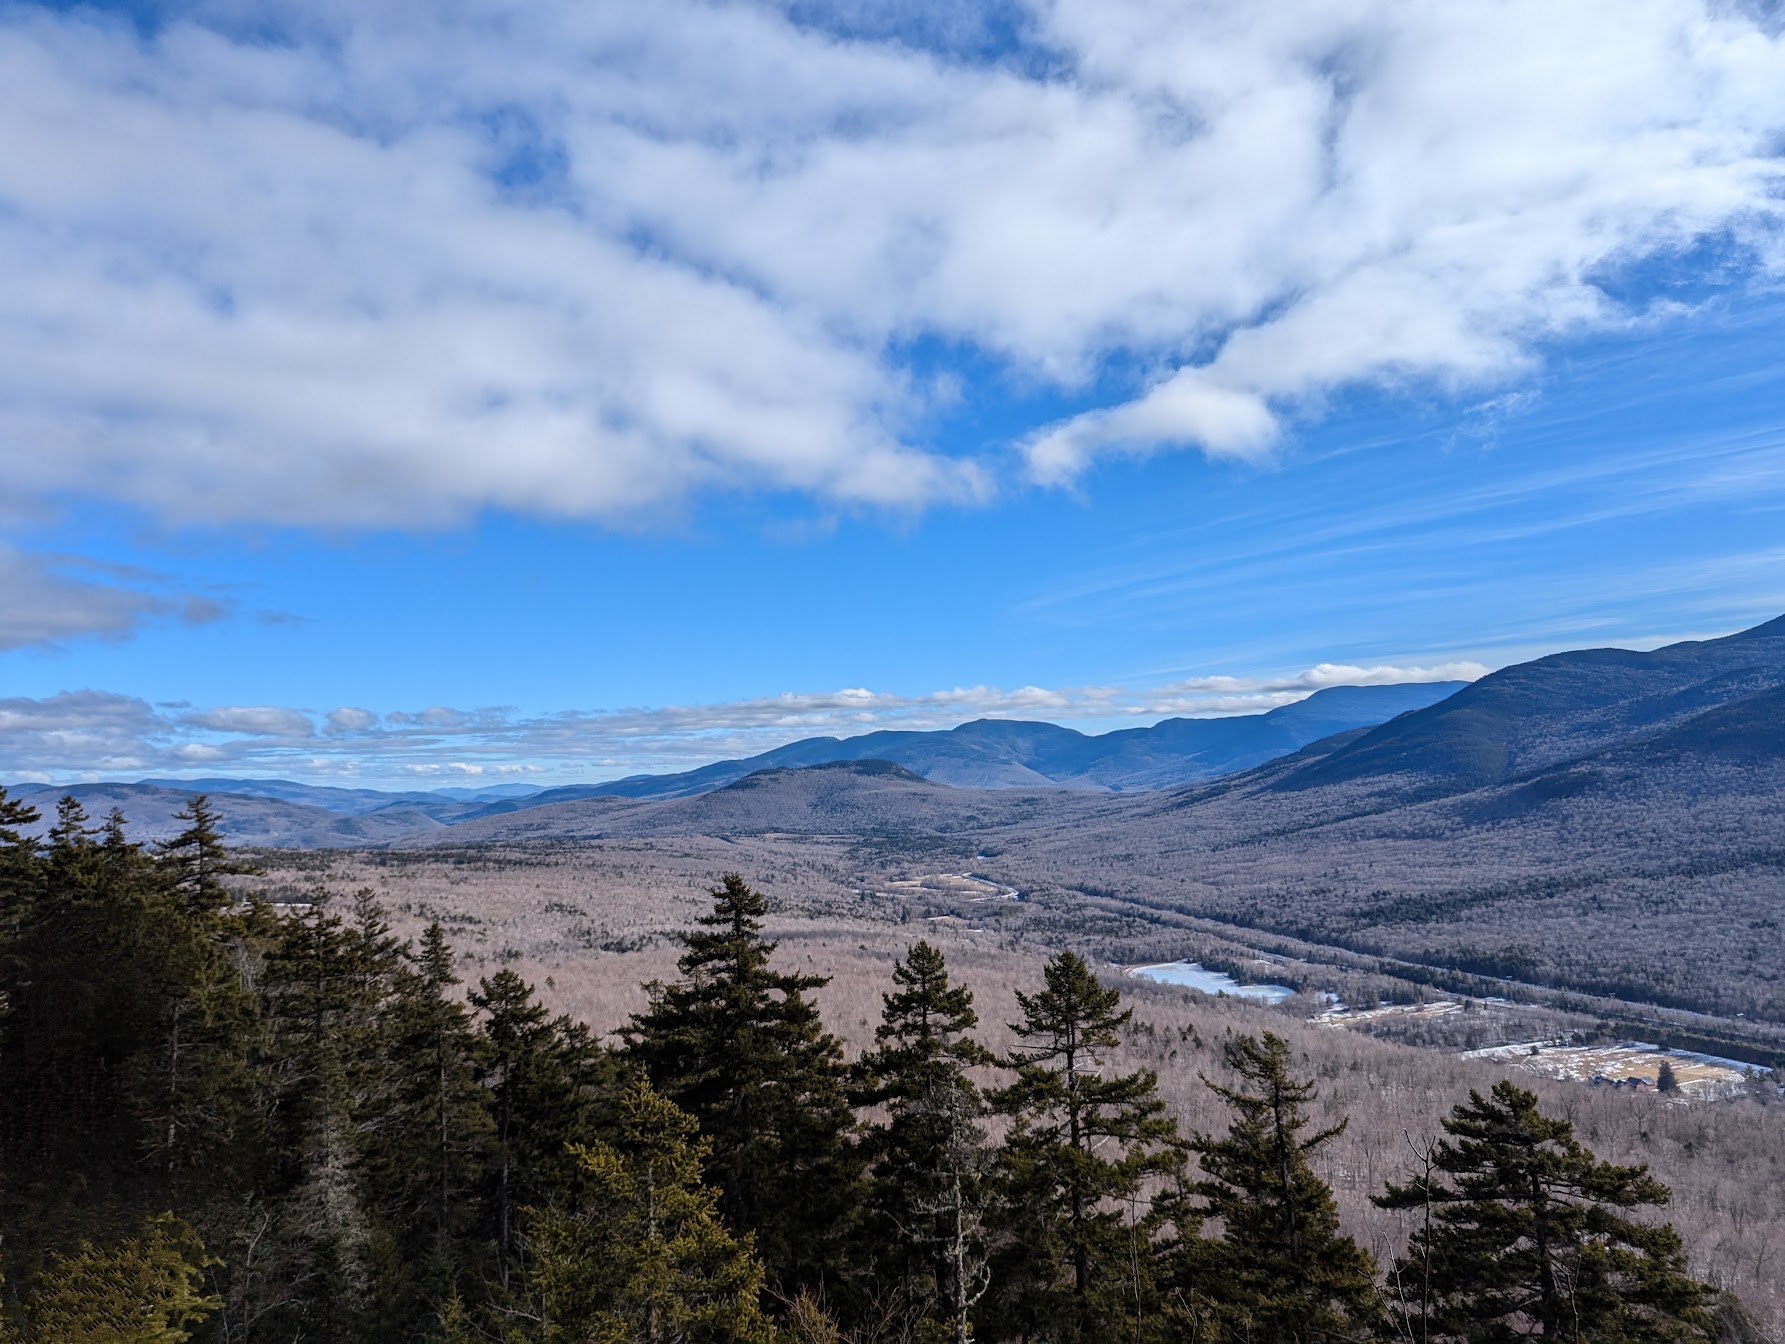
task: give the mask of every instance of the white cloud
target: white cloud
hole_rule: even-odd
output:
[[[1490,670],[1484,665],[1473,661],[1454,661],[1432,665],[1399,665],[1387,664],[1363,665],[1322,663],[1297,674],[1276,678],[1253,678],[1229,676],[1200,677],[1171,684],[1163,689],[1175,693],[1284,693],[1302,695],[1333,686],[1371,686],[1478,679]]]
[[[935,6],[878,6],[808,27],[818,4],[416,5],[262,6],[248,35],[197,8],[146,38],[92,10],[6,9],[0,30],[0,440],[13,512],[61,491],[124,499],[168,519],[365,526],[447,523],[487,506],[628,523],[704,490],[789,489],[843,504],[901,508],[990,494],[993,468],[923,448],[927,395],[895,353],[924,335],[977,347],[1020,377],[1083,393],[1109,365],[1145,370],[1123,402],[1042,429],[1020,446],[1034,479],[1063,482],[1104,454],[1192,444],[1217,455],[1258,455],[1327,392],[1357,382],[1499,383],[1530,367],[1542,342],[1636,318],[1596,283],[1619,268],[1715,243],[1730,282],[1782,269],[1779,138],[1785,131],[1785,40],[1712,0],[1461,0],[1447,5],[1039,0],[1013,20],[1030,49],[986,65],[958,58],[995,38]]]
[[[1279,435],[1279,424],[1266,402],[1258,394],[1213,385],[1200,370],[1183,369],[1156,385],[1138,399],[1112,409],[1085,413],[1037,434],[1023,447],[1033,476],[1043,483],[1058,484],[1080,475],[1096,455],[1113,450],[1140,454],[1163,447],[1200,446],[1212,456],[1256,457],[1271,447]]]
[[[334,731],[319,736],[310,710],[257,706],[192,711],[184,706],[156,707],[131,697],[84,690],[41,699],[0,699],[0,780],[141,775],[198,768],[327,780],[393,781],[408,777],[454,776],[529,777],[579,781],[690,769],[715,760],[748,756],[806,737],[857,735],[878,730],[939,730],[984,717],[1078,723],[1090,731],[1174,715],[1216,716],[1260,712],[1299,700],[1327,686],[1472,679],[1486,672],[1478,663],[1429,666],[1320,666],[1281,678],[1203,677],[1154,688],[1088,687],[954,687],[916,696],[851,687],[832,692],[784,694],[722,703],[523,715],[504,709],[399,711],[337,710],[324,717]]]
[[[324,717],[329,731],[341,734],[363,733],[376,725],[377,715],[366,709],[354,707],[341,707],[331,711]]]
[[[259,736],[307,737],[314,731],[311,717],[302,711],[270,706],[225,706],[185,716],[186,725],[213,732]]]
[[[0,651],[27,648],[57,648],[72,640],[85,638],[122,639],[134,634],[145,622],[171,618],[197,625],[219,619],[226,609],[214,599],[170,591],[161,576],[127,568],[102,566],[78,557],[24,552],[0,543]]]
[[[1375,686],[1476,680],[1491,671],[1487,666],[1475,661],[1455,661],[1431,665],[1358,665],[1323,663],[1293,675],[1275,678],[1216,676],[1189,679],[1163,687],[1143,700],[1149,714],[1200,716],[1259,713],[1300,701],[1316,691],[1338,686]]]
[[[0,759],[21,777],[49,772],[60,776],[86,771],[123,772],[144,770],[169,751],[174,732],[169,721],[141,699],[84,689],[43,698],[15,697],[0,699]]]

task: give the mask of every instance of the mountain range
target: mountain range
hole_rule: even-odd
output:
[[[1450,976],[1481,975],[1762,1024],[1785,1024],[1785,618],[1737,635],[1648,651],[1573,650],[1507,668],[1374,727],[1343,729],[1264,763],[1175,787],[1141,791],[949,788],[890,762],[860,761],[762,770],[699,796],[573,799],[474,818],[405,844],[695,843],[698,836],[729,842],[728,863],[773,867],[807,844],[814,855],[848,854],[863,877],[970,871],[1023,892],[1038,908],[1073,912],[1074,927],[1156,929],[1162,916],[1210,921],[1243,940],[1263,931]]]
[[[1785,624],[1785,618],[1721,639],[1683,643],[1648,652],[1602,649],[1562,653],[1494,672],[1442,702],[1373,728],[1335,736],[1246,772],[1132,800],[1132,806],[979,841],[1003,847],[1002,881],[1109,895],[1118,905],[1165,909],[1416,962],[1736,1017],[1785,1022]]]
[[[1416,781],[1421,792],[1459,790],[1592,768],[1600,755],[1768,756],[1777,754],[1785,727],[1778,710],[1780,688],[1785,686],[1785,616],[1722,639],[1680,643],[1650,652],[1603,649],[1564,652],[1506,668],[1471,684],[1442,702],[1377,727],[1286,776],[1280,787],[1305,788],[1320,784],[1382,780]]]
[[[236,842],[299,847],[721,842],[727,863],[782,862],[806,844],[827,863],[842,853],[868,883],[878,875],[974,870],[1035,900],[1147,929],[1165,912],[1455,974],[1480,974],[1761,1023],[1785,1025],[1785,617],[1733,636],[1649,650],[1579,649],[1508,667],[1462,687],[1347,688],[1245,720],[1178,721],[1096,737],[1045,724],[981,721],[947,732],[813,740],[683,774],[510,796],[391,795],[262,781],[155,781],[74,788],[93,815],[118,804],[144,836],[164,835],[195,785],[210,787]],[[18,791],[46,805],[59,791],[26,785]]]
[[[141,834],[158,838],[175,830],[174,815],[194,792],[213,796],[237,843],[271,846],[362,846],[394,843],[485,818],[594,799],[664,800],[706,794],[762,772],[859,761],[888,761],[920,779],[960,789],[1067,789],[1096,792],[1151,790],[1212,778],[1283,756],[1334,733],[1372,725],[1441,700],[1467,683],[1441,682],[1322,689],[1304,700],[1259,714],[1216,719],[1172,718],[1151,726],[1093,735],[1049,723],[982,719],[945,731],[881,731],[850,738],[810,737],[746,759],[720,761],[692,771],[546,789],[508,783],[490,788],[398,792],[310,785],[292,781],[223,778],[161,779],[62,786],[12,785],[11,794],[47,801],[72,793],[93,817],[119,806]]]

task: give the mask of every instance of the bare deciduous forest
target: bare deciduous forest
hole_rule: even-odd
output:
[[[1437,1023],[1383,1023],[1383,1036],[1310,1025],[1311,995],[1273,1009],[1122,978],[1112,956],[1128,964],[1190,955],[1210,964],[1256,954],[1258,945],[1112,915],[1105,903],[1053,893],[1020,901],[970,902],[886,894],[891,878],[924,871],[909,861],[875,877],[871,857],[853,837],[671,838],[436,851],[265,853],[268,889],[291,901],[318,882],[341,891],[368,884],[383,897],[405,935],[439,919],[463,950],[468,974],[509,966],[539,985],[545,1000],[605,1033],[646,1004],[642,982],[672,976],[679,947],[672,936],[707,907],[709,886],[725,864],[740,869],[769,897],[769,928],[788,967],[832,978],[817,996],[827,1022],[856,1053],[870,1045],[893,962],[920,936],[945,949],[954,977],[978,996],[983,1036],[994,1049],[1008,1049],[1018,990],[1034,985],[1047,958],[1059,946],[1079,946],[1137,1009],[1115,1067],[1156,1067],[1166,1102],[1187,1130],[1213,1127],[1221,1105],[1198,1078],[1225,1079],[1220,1043],[1230,1032],[1276,1031],[1293,1045],[1298,1062],[1321,1083],[1320,1119],[1349,1123],[1320,1161],[1348,1229],[1384,1263],[1404,1246],[1406,1218],[1369,1202],[1384,1180],[1404,1176],[1414,1150],[1461,1095],[1507,1074],[1503,1065],[1458,1057],[1463,1049],[1594,1029],[1596,1017],[1535,1003],[1484,1006]],[[1649,1092],[1588,1087],[1518,1072],[1518,1081],[1575,1124],[1588,1147],[1615,1163],[1646,1163],[1674,1193],[1666,1214],[1687,1241],[1695,1274],[1738,1295],[1770,1334],[1785,1332],[1785,1228],[1776,1193],[1785,1186],[1785,1104],[1757,1088],[1747,1099],[1682,1106]],[[1430,990],[1370,971],[1302,962],[1307,972],[1351,996],[1416,997]],[[1013,867],[981,859],[975,870],[1019,875]]]

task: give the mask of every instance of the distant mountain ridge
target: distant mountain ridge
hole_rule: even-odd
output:
[[[71,793],[96,817],[115,806],[122,808],[138,832],[153,839],[174,831],[173,816],[194,792],[213,794],[236,843],[279,846],[365,846],[428,839],[445,827],[593,799],[670,800],[710,793],[760,773],[843,763],[885,761],[921,780],[958,789],[1074,790],[1091,793],[1147,791],[1211,779],[1284,756],[1334,733],[1375,725],[1442,700],[1468,683],[1441,682],[1330,688],[1269,712],[1219,719],[1170,718],[1157,724],[1095,735],[1045,722],[980,719],[946,731],[877,731],[852,738],[810,737],[746,759],[719,761],[692,771],[546,789],[517,784],[422,791],[389,791],[310,785],[286,780],[160,779],[61,786],[26,784],[12,787],[13,796],[36,798],[40,806]]]
[[[1307,744],[1254,765],[1151,791],[1060,789],[1057,784],[1116,767],[1142,779],[1147,752],[1183,751],[1182,733],[1205,753],[1180,770],[1207,763],[1221,746],[1222,721],[1168,721],[1138,735],[1108,733],[1089,762],[1061,754],[1079,735],[1044,724],[968,724],[950,734],[875,734],[847,743],[799,743],[766,756],[767,766],[721,786],[678,796],[668,791],[765,763],[764,756],[649,781],[657,797],[576,796],[581,791],[547,790],[522,810],[504,804],[434,834],[433,843],[856,829],[1023,830],[1036,837],[1059,825],[1074,838],[1057,859],[1064,871],[1100,853],[1133,856],[1160,845],[1176,856],[1198,832],[1255,838],[1282,858],[1377,818],[1405,845],[1415,835],[1431,881],[1468,880],[1474,844],[1494,849],[1493,826],[1581,827],[1571,844],[1595,834],[1586,818],[1620,816],[1670,847],[1684,854],[1707,843],[1703,818],[1724,797],[1735,807],[1720,845],[1746,833],[1756,805],[1779,795],[1785,776],[1785,624],[1785,618],[1724,639],[1677,644],[1648,653],[1606,649],[1562,653],[1508,668],[1375,726],[1349,727],[1341,703],[1295,705]],[[1056,771],[1053,787],[937,790],[938,776],[906,765],[909,774],[832,761],[817,769],[800,759],[818,746],[893,753],[904,735],[929,748],[943,742],[1020,742],[1026,760]],[[1558,835],[1524,842],[1544,872]],[[1740,842],[1750,848],[1780,844],[1756,833]],[[1282,709],[1255,719],[1291,718]]]
[[[820,737],[801,740],[749,758],[720,761],[693,771],[545,790],[525,802],[529,806],[597,797],[670,798],[707,792],[759,771],[850,761],[883,760],[902,766],[926,780],[959,788],[1074,788],[1098,791],[1125,791],[1167,788],[1248,768],[1282,756],[1335,733],[1375,725],[1446,699],[1469,683],[1451,682],[1325,688],[1301,701],[1259,714],[1213,719],[1170,718],[1151,726],[1093,735],[1046,722],[982,719],[941,731],[882,730],[850,738]]]

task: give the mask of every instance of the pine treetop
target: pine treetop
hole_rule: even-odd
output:
[[[979,1024],[970,988],[952,985],[942,953],[925,940],[911,946],[893,968],[894,991],[882,996],[882,1019],[875,1032],[876,1048],[864,1055],[856,1068],[866,1084],[862,1099],[867,1104],[878,1104],[895,1095],[913,1096],[934,1082],[934,1075],[995,1064],[996,1056],[968,1034]]]
[[[220,816],[203,793],[196,793],[174,818],[190,823],[181,833],[156,845],[156,855],[187,902],[195,910],[215,910],[229,904],[229,894],[221,879],[228,876],[259,875],[262,871],[256,866],[234,858],[225,847],[219,826]]]
[[[1190,1141],[1205,1175],[1191,1187],[1204,1200],[1197,1213],[1222,1225],[1220,1240],[1195,1249],[1203,1297],[1216,1320],[1241,1336],[1300,1342],[1367,1337],[1379,1312],[1373,1260],[1341,1230],[1333,1193],[1310,1165],[1311,1154],[1343,1132],[1344,1123],[1312,1131],[1307,1108],[1316,1095],[1312,1083],[1292,1077],[1292,1055],[1286,1042],[1268,1031],[1260,1040],[1241,1035],[1224,1043],[1224,1057],[1240,1078],[1233,1088],[1203,1080],[1233,1111],[1226,1135],[1195,1134]]]
[[[1427,1310],[1433,1336],[1506,1341],[1531,1335],[1653,1340],[1700,1338],[1705,1290],[1688,1277],[1678,1235],[1666,1225],[1624,1216],[1624,1211],[1666,1205],[1670,1192],[1641,1165],[1625,1166],[1598,1160],[1576,1137],[1570,1121],[1542,1114],[1535,1094],[1504,1079],[1485,1097],[1475,1090],[1441,1122],[1448,1137],[1433,1147],[1428,1169],[1403,1185],[1391,1184],[1375,1202],[1385,1208],[1423,1210],[1430,1222],[1416,1229],[1396,1277],[1429,1285]]]
[[[1068,950],[1050,961],[1044,971],[1044,989],[1036,995],[1016,994],[1025,1019],[1009,1026],[1024,1043],[1012,1056],[1016,1064],[1036,1063],[1114,1048],[1120,1043],[1120,1029],[1132,1019],[1132,1009],[1117,1011],[1121,998],[1119,989],[1102,986],[1085,960]]]
[[[23,830],[40,820],[41,815],[35,807],[21,800],[11,798],[4,787],[0,785],[0,847],[10,848],[25,847],[35,848],[35,844],[23,835]]]

